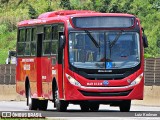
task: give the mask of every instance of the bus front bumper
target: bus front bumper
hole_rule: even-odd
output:
[[[143,79],[139,84],[135,85],[124,86],[120,87],[93,87],[81,86],[77,86],[70,84],[67,85],[65,89],[66,89],[65,96],[65,100],[130,100],[137,99],[142,100],[143,98],[143,90],[144,88]]]

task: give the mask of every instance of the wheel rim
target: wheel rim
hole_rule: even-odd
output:
[[[59,97],[58,90],[56,90],[55,93],[55,98],[56,108],[59,104]]]
[[[28,92],[29,90],[28,95],[28,105],[30,106],[32,103],[31,95],[30,90],[29,88]]]

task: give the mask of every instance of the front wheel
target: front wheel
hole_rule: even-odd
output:
[[[59,94],[58,89],[56,86],[55,92],[54,96],[55,94],[55,103],[54,101],[57,111],[62,112],[66,111],[68,106],[68,102],[64,101],[65,100],[60,100],[59,98]]]
[[[81,103],[80,106],[82,112],[86,112],[89,111],[89,107],[87,103],[86,105],[85,101],[84,103]]]
[[[89,104],[91,105],[89,107],[91,111],[98,111],[99,109],[99,104],[95,104],[97,103],[93,104]]]
[[[131,100],[125,100],[121,102],[119,107],[121,112],[129,112],[130,110],[131,104]]]

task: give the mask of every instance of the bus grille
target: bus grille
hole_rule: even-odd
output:
[[[120,92],[88,92],[80,90],[79,91],[85,96],[93,96],[100,97],[104,97],[109,96],[107,97],[112,96],[125,96],[129,95],[129,94],[132,90]]]

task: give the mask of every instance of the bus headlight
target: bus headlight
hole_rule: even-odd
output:
[[[66,76],[69,82],[73,85],[81,87],[81,84],[76,80],[72,77],[70,75],[66,74]]]
[[[139,84],[141,80],[143,77],[143,73],[141,74],[132,82],[131,83],[130,85],[133,86]]]

